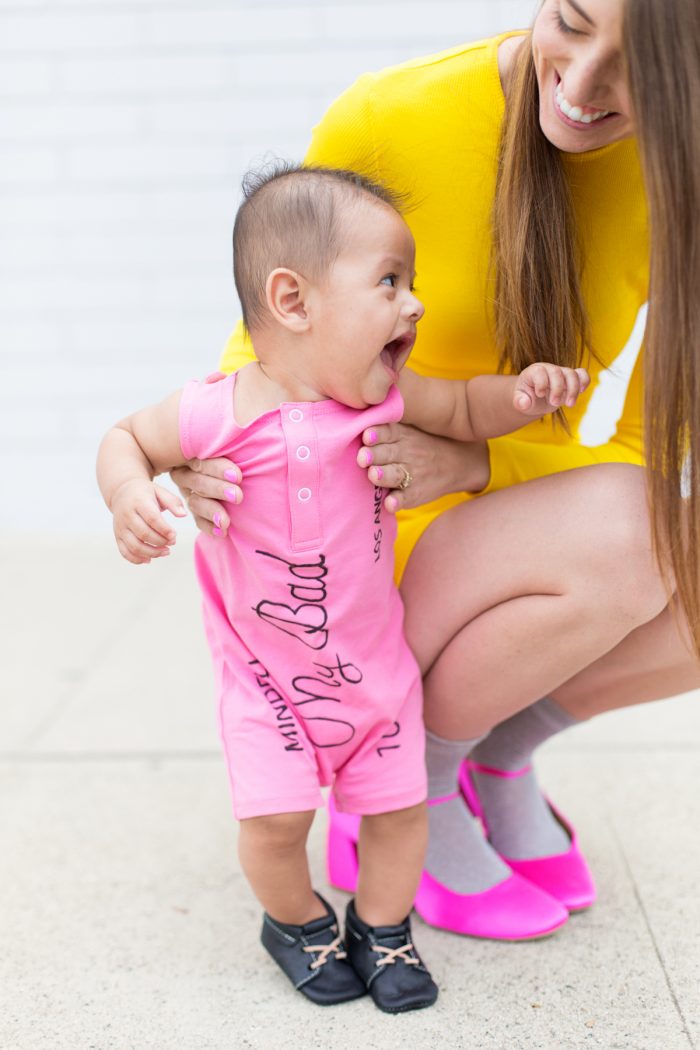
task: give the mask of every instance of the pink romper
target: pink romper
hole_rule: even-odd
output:
[[[241,428],[232,414],[235,374],[213,384],[190,382],[183,391],[180,412],[180,442],[185,458],[231,457],[243,471],[245,499],[234,511],[227,538],[198,536],[195,559],[203,597],[204,619],[220,696],[220,721],[237,819],[313,809],[322,805],[321,786],[332,784],[339,810],[364,814],[388,812],[417,804],[426,797],[421,681],[418,666],[402,634],[403,606],[393,579],[394,518],[383,509],[384,490],[373,488],[355,461],[364,428],[400,419],[404,405],[395,387],[383,404],[358,411],[333,401],[285,403]]]

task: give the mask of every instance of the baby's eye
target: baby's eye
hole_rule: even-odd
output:
[[[397,274],[387,274],[381,279],[380,284],[387,284],[395,289],[398,279]]]

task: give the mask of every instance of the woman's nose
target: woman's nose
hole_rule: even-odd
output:
[[[562,75],[561,89],[564,96],[571,105],[586,106],[597,108],[605,108],[599,100],[604,100],[607,93],[605,69],[602,64],[594,59],[572,63]]]

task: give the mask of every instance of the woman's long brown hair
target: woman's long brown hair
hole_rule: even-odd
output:
[[[676,592],[691,631],[695,651],[700,657],[700,0],[626,0],[624,20],[625,57],[649,208],[652,246],[649,306],[644,349],[645,389],[645,447],[650,515],[656,557],[670,594]],[[582,264],[569,192],[558,151],[548,141],[539,127],[539,97],[531,49],[526,39],[515,58],[503,126],[494,210],[495,321],[502,363],[517,371],[536,359],[577,366],[593,351],[581,288]]]
[[[656,555],[670,590],[676,591],[692,633],[696,653],[700,656],[700,138],[700,11],[699,0],[628,0],[624,16],[628,75],[649,208],[652,246],[649,309],[645,338],[645,442],[650,510]]]
[[[580,365],[589,346],[587,314],[580,288],[583,261],[579,249],[569,187],[558,150],[548,140],[540,129],[538,88],[530,44],[526,38],[516,54],[502,130],[493,218],[493,265],[495,273],[495,305],[496,339],[501,352],[501,366],[508,365],[517,373],[533,362],[545,360],[572,368]]]

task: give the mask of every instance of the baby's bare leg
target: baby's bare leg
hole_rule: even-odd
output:
[[[416,806],[388,813],[362,817],[359,841],[359,854],[360,866],[356,905],[357,915],[370,926],[395,925],[401,923],[411,911],[424,860],[427,843],[427,804],[422,803]]]
[[[273,918],[284,924],[303,925],[326,914],[326,909],[312,889],[306,851],[306,841],[314,816],[314,811],[277,814],[241,820],[239,840],[239,856],[243,870],[256,896],[267,913]]]

